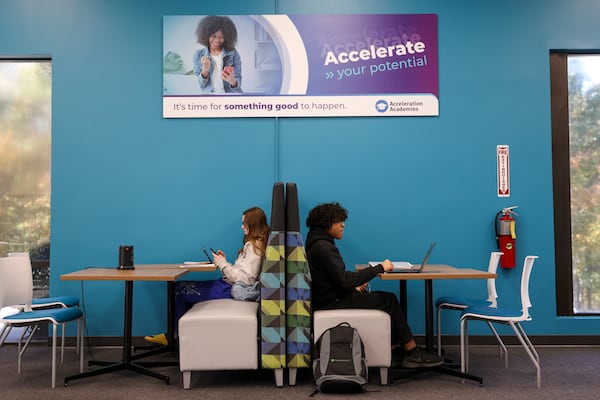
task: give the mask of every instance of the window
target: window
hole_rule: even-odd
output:
[[[49,248],[50,232],[50,204],[51,110],[51,60],[47,58],[9,59],[0,57],[0,146],[0,256],[4,256],[9,252],[27,252],[31,254],[34,271],[34,283],[37,297],[47,296],[48,285]]]
[[[557,299],[557,315],[588,315],[600,313],[600,52],[583,52],[555,51],[550,53],[553,166]]]

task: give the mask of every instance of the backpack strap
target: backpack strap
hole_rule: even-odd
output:
[[[351,324],[345,321],[341,322],[333,328],[342,326],[353,327],[350,325]]]

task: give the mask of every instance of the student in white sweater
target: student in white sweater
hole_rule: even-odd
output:
[[[222,273],[222,278],[208,281],[179,281],[175,284],[174,313],[174,322],[176,327],[180,317],[196,303],[212,299],[231,298],[256,301],[259,296],[259,277],[265,256],[266,246],[270,231],[264,211],[258,207],[252,207],[242,213],[243,246],[238,252],[236,260],[233,264],[228,261],[225,253],[221,250],[213,251],[214,263]],[[144,337],[148,341],[163,345],[168,345],[167,336],[163,333],[158,335]]]

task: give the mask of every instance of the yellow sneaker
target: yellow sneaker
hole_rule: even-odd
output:
[[[149,342],[161,345],[166,346],[168,345],[168,341],[166,335],[164,333],[160,334],[151,336],[145,336],[144,339]]]

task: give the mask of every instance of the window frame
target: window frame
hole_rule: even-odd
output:
[[[572,55],[600,55],[600,50],[564,50],[550,50],[549,59],[550,72],[551,106],[552,154],[554,217],[555,273],[556,287],[556,311],[558,316],[596,316],[600,313],[580,312],[574,313],[573,290],[573,274],[571,228],[571,199],[569,121],[568,66],[568,57]]]

